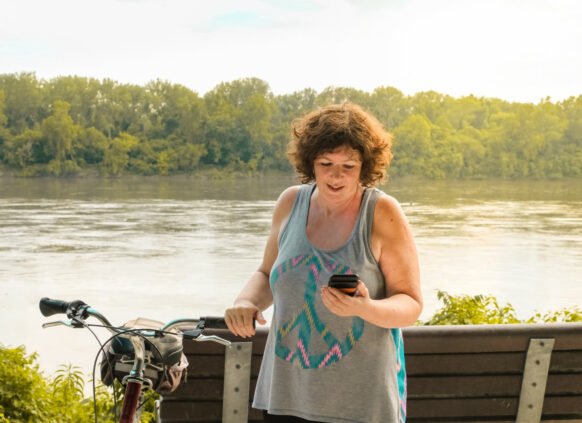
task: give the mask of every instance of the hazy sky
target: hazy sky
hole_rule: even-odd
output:
[[[0,0],[0,73],[30,71],[45,79],[61,75],[79,75],[139,84],[158,78],[185,85],[202,95],[219,83],[245,77],[257,77],[267,81],[275,94],[284,94],[310,87],[319,91],[328,86],[347,86],[369,91],[379,86],[394,86],[408,95],[429,89],[455,96],[470,95],[504,98],[508,100],[537,102],[548,95],[555,101],[582,94],[582,0],[300,0],[294,1],[272,0]]]

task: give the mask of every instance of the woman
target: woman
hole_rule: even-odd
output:
[[[391,140],[378,121],[355,104],[345,103],[316,110],[295,123],[289,156],[304,185],[287,188],[277,201],[262,263],[225,314],[226,322],[233,333],[245,338],[254,335],[253,320],[266,324],[262,311],[274,303],[274,313],[252,407],[263,409],[265,422],[403,422],[406,414],[406,387],[403,346],[400,328],[415,323],[422,309],[417,251],[406,219],[397,201],[372,186],[384,179],[391,156]],[[357,293],[353,297],[327,286],[329,278],[334,273],[359,275]]]

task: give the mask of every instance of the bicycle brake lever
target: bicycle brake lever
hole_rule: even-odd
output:
[[[75,327],[69,320],[68,322],[62,321],[56,321],[54,322],[50,322],[44,323],[42,324],[42,328],[46,328],[56,326],[65,325],[63,326]]]
[[[191,330],[182,332],[182,334],[183,338],[192,340],[196,340],[200,335],[201,337],[202,330],[200,329],[193,329],[195,330]]]
[[[203,342],[206,341],[211,341],[219,343],[228,347],[232,346],[231,345],[231,342],[225,339],[219,337],[215,335],[200,335],[194,340]]]

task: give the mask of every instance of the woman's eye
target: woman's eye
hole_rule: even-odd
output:
[[[320,162],[320,165],[326,167],[332,166],[331,165],[331,163],[329,162]]]
[[[344,168],[350,170],[356,167],[354,166],[356,165],[344,165]]]

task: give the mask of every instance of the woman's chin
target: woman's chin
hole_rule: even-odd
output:
[[[345,187],[343,186],[338,187],[334,187],[329,185],[327,185],[328,191],[332,192],[331,193],[337,194],[342,193]]]

